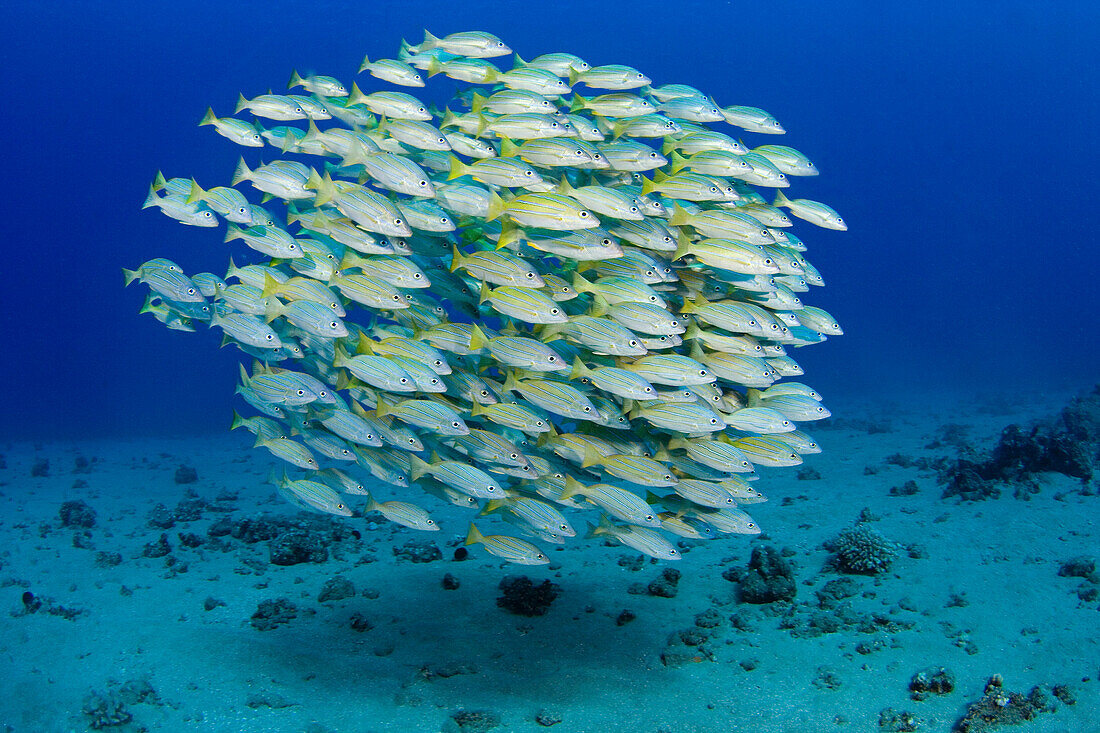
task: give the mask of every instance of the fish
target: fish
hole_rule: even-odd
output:
[[[224,276],[186,272],[175,258],[156,257],[123,274],[126,284],[142,285],[142,309],[173,330],[219,329],[222,344],[241,352],[232,426],[250,431],[280,469],[270,477],[284,499],[297,508],[346,518],[377,511],[399,530],[439,531],[432,502],[481,512],[465,543],[514,564],[548,564],[548,556],[528,540],[487,529],[504,521],[519,535],[560,546],[607,539],[662,561],[681,559],[674,541],[758,534],[761,528],[739,507],[767,500],[753,485],[757,466],[793,467],[822,450],[801,426],[831,415],[818,392],[802,382],[793,349],[844,334],[834,316],[810,303],[824,279],[808,258],[814,242],[801,236],[806,225],[842,231],[849,225],[827,204],[786,193],[821,171],[795,146],[752,143],[752,135],[786,133],[774,116],[756,107],[719,106],[707,92],[618,62],[594,67],[573,53],[553,52],[501,64],[512,48],[491,32],[472,29],[401,44],[394,58],[363,57],[356,77],[291,74],[286,92],[237,98],[237,117],[218,117],[208,105],[199,126],[245,149],[226,185],[158,174],[143,204],[167,215],[160,224],[219,228],[234,255]],[[287,463],[305,472],[292,480]]]
[[[472,522],[467,537],[464,543],[466,546],[475,545],[481,545],[491,554],[513,563],[525,565],[543,565],[549,563],[549,558],[536,546],[520,539],[504,535],[483,535]]]

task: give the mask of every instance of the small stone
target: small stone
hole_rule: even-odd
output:
[[[548,727],[555,725],[563,721],[560,711],[543,709],[538,712],[535,717],[535,722],[541,726]]]
[[[350,627],[355,631],[361,633],[368,631],[373,628],[373,624],[362,614],[357,612],[350,617]]]
[[[198,476],[196,469],[192,467],[184,465],[180,465],[175,472],[174,478],[175,484],[189,484],[197,482]]]
[[[274,629],[281,625],[288,623],[297,616],[297,607],[285,597],[274,600],[269,599],[261,602],[257,610],[251,617],[251,625],[261,631],[265,631]]]
[[[59,517],[63,527],[73,527],[90,528],[94,526],[96,521],[96,513],[88,504],[81,500],[65,501],[61,506],[59,512]]]
[[[168,555],[171,551],[171,547],[168,542],[167,535],[162,533],[157,541],[149,543],[143,546],[142,555],[148,558],[156,558]]]
[[[446,573],[441,582],[443,589],[448,590],[455,590],[459,588],[460,584],[459,580],[455,576],[450,573]]]
[[[326,581],[318,595],[318,603],[332,602],[346,599],[355,595],[356,591],[353,583],[349,580],[341,576],[336,576]]]
[[[625,609],[616,617],[616,626],[623,626],[636,619],[636,614],[629,609]]]
[[[560,592],[560,587],[548,580],[536,586],[527,576],[507,576],[501,581],[499,588],[504,594],[497,599],[497,605],[514,614],[526,616],[540,616],[545,614]]]
[[[220,606],[226,606],[225,602],[219,599],[217,599],[209,595],[204,601],[203,606],[205,611],[210,611]]]
[[[100,551],[96,553],[95,562],[96,567],[105,568],[118,566],[122,561],[122,557],[120,553],[114,552]]]

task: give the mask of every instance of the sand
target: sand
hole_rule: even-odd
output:
[[[88,731],[87,696],[118,694],[133,721],[108,731],[459,731],[450,716],[461,708],[498,714],[502,731],[543,730],[593,732],[798,731],[877,731],[883,708],[914,713],[924,731],[948,731],[995,673],[1007,689],[1025,693],[1036,685],[1068,684],[1077,699],[1012,730],[1100,732],[1098,603],[1080,601],[1075,591],[1087,581],[1057,574],[1066,559],[1097,553],[1097,495],[1082,494],[1082,481],[1057,474],[1040,475],[1038,493],[967,503],[943,499],[934,471],[891,457],[954,458],[959,450],[942,439],[958,436],[979,449],[990,448],[1005,425],[1055,413],[1068,394],[828,404],[836,417],[827,427],[806,426],[825,449],[798,468],[764,469],[757,485],[771,500],[748,508],[766,534],[686,543],[680,563],[639,562],[630,549],[578,540],[550,553],[550,567],[510,566],[475,548],[464,562],[451,559],[466,530],[469,514],[426,500],[444,531],[424,534],[386,523],[377,516],[332,520],[361,533],[334,543],[327,562],[272,566],[267,542],[209,541],[207,528],[224,517],[303,516],[262,482],[275,461],[238,433],[162,440],[96,441],[4,445],[0,483],[0,663],[0,723],[6,731]],[[780,548],[796,566],[797,596],[793,604],[744,605],[722,571],[746,566],[754,547]],[[865,507],[875,518],[868,525],[901,547],[888,572],[874,576],[842,575],[831,569],[824,543],[855,522]],[[552,580],[562,592],[542,617],[516,616],[497,606],[498,584],[507,574]],[[841,602],[865,620],[880,616],[866,631],[844,623],[833,633],[806,635],[809,618],[829,619],[836,609],[821,609],[815,592],[837,578],[852,578],[855,594]],[[189,490],[230,512],[201,511],[201,518],[160,530],[146,521],[158,502],[172,510]],[[955,676],[955,691],[915,702],[907,690],[913,674],[930,666],[944,666]],[[249,620],[262,601],[282,597],[297,605],[296,618],[269,631],[256,630]],[[443,559],[422,564],[396,559],[392,549],[411,540],[436,541]],[[62,528],[61,503],[79,498],[96,510],[94,528]],[[659,577],[667,566],[681,572],[674,599],[628,592]],[[320,603],[317,594],[336,575],[352,581],[355,596]],[[669,637],[691,629],[707,638],[703,647],[669,646]],[[172,550],[165,558],[141,555],[164,532]],[[179,485],[173,477],[180,464],[195,468],[198,481]],[[97,566],[99,552],[121,554],[117,566]],[[888,494],[911,479],[919,491],[907,497]],[[29,590],[44,605],[27,614],[22,597]],[[180,532],[208,539],[196,549],[181,544]],[[32,466],[48,458],[49,476],[32,477]],[[719,625],[699,630],[695,616],[705,613]],[[48,611],[60,606],[80,611],[72,619]],[[484,518],[482,531],[506,528],[499,520]],[[448,572],[460,583],[451,591],[440,583]],[[78,456],[89,460],[86,472],[73,473]],[[813,469],[821,478],[799,477],[799,468]],[[619,626],[625,608],[637,617]],[[215,501],[225,491],[237,499]]]

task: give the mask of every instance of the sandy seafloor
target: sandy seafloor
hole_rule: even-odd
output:
[[[157,695],[127,706],[134,722],[117,730],[204,731],[440,731],[459,708],[494,710],[507,731],[546,730],[534,719],[541,710],[561,716],[554,731],[807,731],[877,731],[880,711],[888,707],[915,713],[926,731],[947,731],[997,672],[1007,689],[1025,693],[1036,685],[1069,684],[1078,701],[1011,730],[1100,732],[1100,610],[1075,595],[1083,580],[1058,576],[1059,565],[1074,556],[1096,554],[1100,497],[1081,494],[1081,481],[1052,473],[1040,478],[1041,490],[1024,502],[1011,494],[973,504],[941,499],[934,472],[885,462],[892,453],[919,459],[958,455],[943,439],[945,423],[959,424],[973,446],[990,448],[1004,426],[1054,414],[1071,394],[1014,394],[996,398],[954,397],[859,404],[828,403],[840,424],[811,432],[825,449],[806,461],[822,478],[800,481],[797,468],[763,470],[758,486],[771,501],[748,508],[766,531],[760,538],[737,536],[688,544],[676,598],[629,594],[628,587],[656,579],[665,565],[647,562],[635,571],[618,563],[634,551],[578,540],[552,553],[550,567],[508,566],[478,549],[463,563],[451,558],[468,525],[459,509],[436,512],[445,529],[432,535],[356,518],[343,520],[363,534],[333,546],[327,563],[267,566],[267,543],[233,543],[231,552],[180,546],[178,532],[204,533],[217,519],[295,512],[262,483],[275,459],[251,448],[244,431],[203,437],[3,444],[0,474],[0,728],[38,733],[89,729],[81,709],[88,692],[145,679]],[[753,547],[763,544],[792,549],[799,583],[794,618],[804,621],[817,604],[814,591],[839,575],[824,569],[829,555],[821,544],[852,523],[865,506],[880,518],[872,527],[894,541],[923,548],[922,559],[904,551],[888,573],[875,577],[853,576],[861,592],[849,600],[859,613],[881,613],[912,627],[892,633],[844,630],[815,637],[797,637],[763,606],[740,605],[722,570],[746,565]],[[212,502],[221,491],[237,492],[232,514],[210,512],[166,530],[179,573],[140,552],[162,532],[145,521],[157,502],[174,507],[189,488]],[[546,615],[527,619],[497,607],[498,583],[508,573],[553,580],[563,590]],[[660,661],[670,634],[693,626],[696,614],[715,609],[724,620],[709,645],[715,656],[671,668]],[[906,687],[915,671],[942,664],[957,678],[954,693],[911,701]],[[83,498],[98,513],[89,548],[73,547],[74,530],[60,527],[59,506]],[[298,618],[271,631],[257,631],[248,621],[262,600],[284,597],[298,605]],[[425,537],[439,542],[444,559],[422,564],[396,561],[390,547]],[[339,574],[354,583],[356,596],[323,605],[316,600],[324,582]],[[26,590],[49,603],[83,611],[72,620],[46,613],[21,614]],[[199,480],[187,487],[174,482],[181,463],[195,467]],[[914,496],[890,497],[889,489],[912,479],[920,489]],[[96,567],[98,551],[121,553],[120,566]],[[43,457],[50,461],[49,477],[31,477],[32,464]],[[72,474],[77,455],[91,460],[88,474]],[[350,626],[356,612],[374,627],[361,633]],[[461,581],[456,591],[441,588],[445,572]],[[461,672],[424,680],[423,668]],[[624,608],[637,615],[632,623],[615,624]],[[727,618],[736,614],[747,630],[733,628]],[[501,529],[498,520],[482,520],[483,529]],[[225,604],[203,610],[209,596]]]

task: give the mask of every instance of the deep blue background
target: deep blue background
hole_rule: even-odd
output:
[[[227,184],[241,149],[197,124],[207,106],[229,115],[239,91],[249,96],[283,86],[292,69],[338,76],[349,83],[363,56],[394,57],[401,37],[417,43],[425,26],[438,35],[474,27],[495,32],[524,57],[570,50],[594,64],[625,63],[641,68],[658,83],[683,82],[703,88],[722,104],[752,104],[772,111],[789,130],[783,141],[808,153],[824,174],[797,182],[792,192],[833,204],[851,225],[848,234],[798,227],[828,285],[809,300],[838,316],[848,334],[794,354],[807,369],[807,380],[837,402],[871,391],[943,398],[960,391],[1010,388],[1037,391],[1088,384],[1097,377],[1098,171],[1100,3],[718,3],[708,2],[555,3],[538,12],[499,2],[413,3],[321,2],[175,3],[4,3],[0,11],[0,50],[5,71],[0,288],[4,437],[103,434],[180,434],[226,427],[238,352],[218,349],[216,333],[172,333],[148,316],[138,317],[142,288],[123,290],[120,270],[156,256],[170,256],[189,270],[223,270],[230,251],[218,231],[185,228],[140,206],[154,172],[194,177],[205,186]]]

